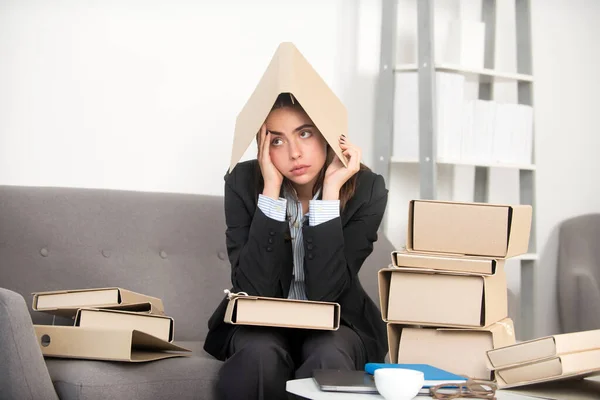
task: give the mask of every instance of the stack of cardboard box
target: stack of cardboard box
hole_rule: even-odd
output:
[[[494,377],[486,361],[486,351],[516,343],[513,322],[508,316],[506,275],[503,264],[507,258],[527,253],[532,213],[531,206],[415,200],[409,203],[409,222],[406,250],[392,253],[392,267],[379,270],[380,305],[383,319],[388,323],[389,356],[392,363],[419,363],[430,364],[457,374],[480,379],[490,379]]]
[[[165,315],[163,304],[161,299],[119,288],[101,288],[43,292],[33,293],[32,310],[74,319],[74,326],[33,325],[43,354],[48,357],[76,358],[133,362],[150,361],[165,358],[185,355],[190,351],[172,343],[174,338],[174,319]]]

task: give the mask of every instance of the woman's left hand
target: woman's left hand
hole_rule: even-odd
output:
[[[345,167],[339,158],[335,155],[334,159],[327,169],[325,175],[323,187],[323,200],[335,200],[339,199],[339,191],[346,181],[359,171],[362,153],[360,148],[350,142],[345,136],[341,136],[339,140],[343,156],[346,157],[348,167]]]

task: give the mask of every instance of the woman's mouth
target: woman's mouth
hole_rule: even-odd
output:
[[[305,174],[307,171],[309,167],[308,165],[299,165],[295,167],[290,171],[294,176],[299,176]]]

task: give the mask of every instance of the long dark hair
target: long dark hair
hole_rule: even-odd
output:
[[[281,93],[277,98],[271,110],[283,108],[290,108],[298,110],[306,114],[305,110],[291,93]],[[340,200],[340,210],[344,209],[347,203],[352,197],[356,190],[357,174],[354,174],[351,178],[346,181],[340,190],[339,198]],[[322,189],[327,168],[331,163],[336,155],[331,146],[327,143],[327,152],[326,161],[324,165],[321,169],[312,191],[313,196],[321,189]],[[260,169],[257,163],[258,184],[256,197],[263,190],[264,183]],[[283,186],[288,193],[296,194],[291,181],[284,177]],[[361,163],[360,170],[370,170],[367,166]]]

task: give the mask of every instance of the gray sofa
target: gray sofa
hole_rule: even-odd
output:
[[[214,398],[213,386],[221,363],[202,350],[208,319],[223,295],[223,290],[230,287],[230,269],[225,248],[223,198],[214,196],[88,189],[0,186],[0,398],[5,399],[210,399]],[[162,298],[166,313],[175,319],[175,342],[194,350],[193,356],[139,364],[43,358],[31,324],[52,324],[52,316],[31,311],[31,293],[38,290],[118,286]],[[389,264],[392,244],[381,234],[374,251],[363,267],[360,278],[366,290],[377,303],[377,270]],[[72,321],[58,318],[53,323],[68,325]]]

